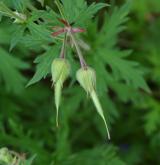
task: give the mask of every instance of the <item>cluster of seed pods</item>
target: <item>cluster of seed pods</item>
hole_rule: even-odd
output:
[[[84,32],[84,30],[80,28],[74,28],[69,25],[67,21],[60,19],[60,21],[66,26],[62,28],[60,27],[56,27],[52,28],[57,31],[51,34],[55,37],[63,33],[64,33],[64,38],[62,47],[61,52],[59,58],[54,59],[51,66],[52,80],[54,85],[55,93],[55,103],[57,112],[56,119],[57,127],[58,125],[58,114],[60,103],[62,87],[64,82],[69,76],[71,68],[69,61],[66,59],[65,54],[65,47],[67,40],[68,36],[69,37],[74,46],[76,51],[79,58],[81,68],[77,71],[76,76],[77,81],[78,81],[81,86],[87,93],[91,98],[95,106],[97,111],[103,120],[105,124],[107,132],[108,138],[109,139],[110,139],[110,135],[109,131],[104,115],[102,107],[96,93],[96,74],[93,68],[89,67],[86,63],[84,59],[79,46],[75,39],[74,34],[77,33]]]

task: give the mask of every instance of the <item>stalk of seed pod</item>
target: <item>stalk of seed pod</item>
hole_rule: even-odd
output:
[[[66,80],[69,75],[70,71],[70,65],[68,61],[64,58],[65,56],[65,41],[66,43],[65,39],[64,41],[61,52],[60,57],[61,58],[58,58],[54,59],[51,66],[52,80],[54,84],[55,94],[55,98],[56,112],[57,110],[56,115],[56,124],[58,128],[58,119],[59,109],[61,97],[61,93],[64,81]]]
[[[88,95],[89,93],[95,106],[97,110],[97,111],[102,118],[105,124],[107,132],[108,138],[109,139],[110,139],[110,135],[109,131],[104,115],[103,110],[101,106],[100,102],[98,98],[95,90],[96,82],[96,76],[95,72],[92,68],[88,67],[84,59],[81,51],[78,44],[77,43],[71,31],[69,31],[69,36],[70,36],[77,51],[78,56],[80,61],[81,67],[82,68],[77,71],[76,77],[81,86],[84,88]]]
[[[78,81],[80,84],[89,95],[90,93],[90,95],[95,106],[97,111],[103,120],[105,124],[108,136],[108,139],[110,139],[110,135],[109,131],[104,115],[103,110],[97,95],[95,90],[96,82],[96,76],[95,72],[92,68],[88,67],[86,68],[82,68],[77,71],[76,77]]]
[[[71,38],[74,45],[76,49],[78,57],[79,57],[79,60],[82,68],[88,67],[87,66],[87,65],[84,59],[80,48],[79,47],[78,43],[77,43],[75,38],[74,37],[74,36],[71,31],[70,29],[68,33]]]

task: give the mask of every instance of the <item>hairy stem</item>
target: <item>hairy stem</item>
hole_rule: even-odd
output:
[[[61,49],[60,58],[65,58],[65,54],[66,44],[67,38],[67,34],[65,34],[62,47]]]
[[[69,35],[71,38],[75,47],[80,61],[81,67],[86,68],[87,66],[87,65],[83,57],[82,53],[76,40],[74,36],[70,31],[69,34]]]

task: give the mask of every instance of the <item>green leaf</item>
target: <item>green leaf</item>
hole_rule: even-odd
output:
[[[138,63],[136,62],[131,61],[121,58],[120,54],[122,53],[123,54],[122,52],[120,53],[116,51],[105,51],[105,56],[101,54],[102,59],[106,61],[107,64],[111,67],[113,75],[115,79],[115,80],[122,81],[124,80],[127,85],[131,85],[134,89],[142,89],[149,93],[150,93],[150,90],[143,77],[143,76],[145,72],[140,68]]]
[[[74,2],[71,0],[62,0],[62,1],[64,8],[64,13],[66,16],[68,21],[71,23],[75,21],[75,17],[76,19],[80,14],[80,13],[86,9],[87,9],[87,5],[85,1],[83,0],[75,0]]]
[[[148,109],[148,111],[145,116],[144,119],[145,119],[145,123],[144,127],[146,132],[148,135],[152,135],[155,132],[159,130],[160,122],[159,118],[160,114],[160,103],[151,98],[148,98],[144,104],[145,104],[144,108],[147,109]]]
[[[31,16],[29,19],[30,22],[39,21],[39,18],[41,18],[45,24],[47,23],[51,23],[53,27],[53,25],[59,25],[60,23],[57,18],[59,17],[59,15],[49,7],[47,5],[46,10],[36,10],[32,11]]]
[[[16,93],[20,92],[23,88],[24,90],[24,84],[26,80],[24,76],[19,72],[19,69],[26,69],[28,68],[28,64],[14,57],[7,53],[4,49],[0,48],[0,75],[1,81],[3,80],[5,84],[7,90],[10,91],[14,91]]]
[[[16,19],[22,21],[24,21],[21,17],[16,14],[9,8],[4,4],[6,3],[0,2],[0,13],[4,15],[4,16],[8,16],[8,17]]]
[[[123,25],[128,19],[128,17],[127,16],[130,10],[131,6],[131,2],[129,0],[128,2],[123,5],[123,6],[119,8],[115,7],[112,14],[111,15],[107,14],[106,14],[105,18],[105,22],[101,30],[97,34],[97,39],[99,44],[97,46],[105,43],[105,47],[107,48],[111,48],[114,47],[117,41],[117,37],[118,33],[120,33],[123,29],[124,31],[125,26]]]
[[[142,95],[140,95],[140,92],[133,88],[132,85],[128,85],[123,83],[122,81],[122,83],[114,81],[112,81],[109,85],[112,90],[116,92],[117,95],[120,100],[126,103],[131,100],[135,103],[139,104],[140,102],[144,101],[142,97]]]
[[[45,25],[37,24],[33,22],[31,21],[33,20],[29,20],[29,22],[27,26],[29,28],[30,34],[26,34],[22,39],[22,44],[23,42],[25,46],[33,49],[38,48],[38,49],[40,48],[44,45],[48,45],[47,44],[55,42],[55,40],[51,35],[51,31],[47,29]],[[41,47],[40,46],[41,44]]]
[[[36,155],[33,155],[32,157],[27,160],[26,160],[24,165],[32,165],[33,162],[36,157]]]
[[[13,13],[12,10],[11,10],[2,2],[0,2],[0,13],[6,16],[13,17]]]
[[[23,36],[25,28],[25,26],[17,25],[19,26],[15,26],[17,27],[15,28],[11,38],[10,51],[20,42]]]
[[[28,0],[10,0],[15,9],[16,10],[22,12],[24,11],[26,5]]]
[[[72,164],[79,165],[83,164],[88,165],[120,165],[125,165],[127,164],[123,162],[117,154],[116,151],[115,147],[111,146],[112,145],[108,145],[104,147],[99,147],[84,151],[70,156],[69,158],[61,163],[59,164],[66,165],[74,165]]]
[[[104,3],[92,3],[88,8],[86,1],[82,0],[75,0],[73,4],[73,1],[71,0],[62,0],[62,1],[64,8],[64,13],[67,18],[67,20],[71,23],[73,23],[74,21],[75,24],[82,25],[91,19],[94,15],[97,12],[102,8],[108,5]]]
[[[28,25],[28,27],[30,31],[31,35],[41,40],[50,42],[53,41],[53,37],[51,35],[51,31],[50,31],[45,27],[47,26],[37,24],[32,22],[29,22]]]
[[[49,72],[50,74],[51,69],[51,65],[53,61],[53,59],[57,56],[58,52],[56,48],[57,47],[52,47],[54,48],[51,48],[44,54],[36,58],[36,60],[34,61],[37,65],[36,73],[35,73],[33,77],[29,82],[27,85],[28,86],[29,86],[41,80],[41,79],[46,77]]]
[[[76,25],[78,25],[85,26],[82,24],[86,24],[99,10],[107,6],[107,4],[103,3],[99,3],[95,4],[97,3],[92,3],[89,7],[82,11],[81,10],[81,14],[80,12],[79,14],[75,19],[74,21]]]
[[[11,34],[11,29],[9,28],[12,28],[7,25],[2,23],[1,22],[0,29],[0,45],[9,45],[11,40],[11,35],[10,32]]]

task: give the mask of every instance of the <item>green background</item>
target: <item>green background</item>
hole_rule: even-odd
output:
[[[89,45],[90,49],[84,51],[84,57],[87,61],[89,65],[96,69],[97,77],[97,92],[103,107],[106,119],[110,127],[111,141],[108,140],[105,128],[101,119],[98,115],[90,99],[87,95],[75,80],[75,71],[80,67],[78,61],[74,56],[74,51],[69,49],[67,53],[72,66],[71,78],[65,82],[60,110],[59,128],[56,127],[55,120],[56,111],[54,103],[54,90],[52,87],[50,72],[47,76],[50,63],[54,58],[58,56],[60,49],[60,42],[56,41],[54,45],[48,45],[53,39],[50,35],[51,28],[57,21],[49,15],[45,17],[52,21],[47,24],[40,22],[45,26],[35,27],[38,23],[37,18],[32,20],[35,24],[30,23],[29,28],[25,30],[26,35],[21,39],[21,33],[24,28],[13,23],[13,19],[2,17],[0,24],[0,147],[6,147],[19,153],[26,153],[27,158],[37,154],[33,164],[42,165],[108,165],[156,165],[160,164],[160,158],[159,154],[160,146],[160,0],[133,0],[130,6],[121,7],[127,2],[122,0],[100,1],[95,2],[106,2],[111,5],[102,9],[97,13],[95,18],[87,23],[77,23],[77,26],[84,26],[87,32],[78,36],[82,39]],[[31,12],[33,4],[35,8],[46,10],[40,3],[33,0],[29,10],[23,9],[23,5],[17,6],[22,2],[9,0],[5,1],[7,6],[14,10]],[[41,81],[33,85],[26,88],[27,83],[35,73],[36,65],[33,61],[35,57],[40,71],[34,81]],[[56,6],[52,0],[46,0],[45,4],[58,11]],[[66,12],[71,20],[75,19],[74,8]],[[141,75],[144,75],[146,81],[151,91],[149,91]],[[88,5],[95,1],[88,0]],[[49,55],[44,54],[46,49]],[[41,78],[46,76],[46,80]],[[45,55],[49,57],[46,60]],[[137,65],[136,61],[141,65]]]

